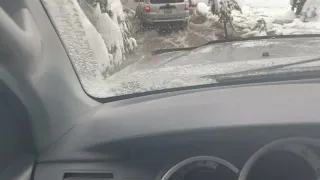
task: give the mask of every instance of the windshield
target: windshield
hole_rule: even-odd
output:
[[[295,69],[310,67],[318,67],[318,61],[305,63],[298,62],[319,57],[320,37],[320,0],[143,0],[41,0],[64,45],[81,83],[85,91],[91,96],[98,98],[104,98],[141,92],[150,92],[164,89],[216,83],[215,79],[205,77],[222,74],[239,72],[291,63],[298,63],[294,66],[280,66],[287,71]],[[164,51],[160,49],[168,49]]]

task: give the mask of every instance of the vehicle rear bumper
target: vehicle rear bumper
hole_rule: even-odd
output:
[[[184,19],[167,20],[152,21],[146,22],[145,23],[145,27],[149,29],[156,28],[166,28],[173,29],[183,27],[187,27],[188,23],[188,18],[186,18]]]
[[[184,25],[188,23],[188,19],[187,17],[185,18],[180,19],[176,19],[160,20],[146,19],[145,18],[144,23],[151,25],[155,25],[154,26],[166,24],[179,25]]]
[[[155,14],[149,13],[151,14],[145,14],[143,15],[143,19],[144,23],[150,24],[161,23],[165,23],[182,22],[188,22],[189,17],[189,13],[187,12],[185,13],[181,13],[173,15],[172,14],[171,18],[169,14],[168,16]]]

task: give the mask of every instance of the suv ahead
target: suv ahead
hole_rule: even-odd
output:
[[[133,0],[138,3],[136,10],[136,15],[141,21],[142,28],[153,27],[159,28],[164,27],[186,27],[188,23],[189,15],[189,0]]]

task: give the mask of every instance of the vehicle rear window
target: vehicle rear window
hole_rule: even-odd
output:
[[[151,0],[149,1],[153,4],[171,3],[180,3],[185,1],[183,0]]]

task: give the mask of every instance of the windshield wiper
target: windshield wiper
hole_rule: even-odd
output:
[[[320,37],[320,34],[302,34],[300,35],[284,35],[266,36],[259,36],[247,38],[236,38],[224,40],[216,40],[210,41],[206,43],[199,46],[187,47],[177,48],[159,49],[152,51],[152,55],[156,55],[170,52],[181,51],[190,51],[198,48],[201,47],[213,44],[231,42],[237,42],[246,41],[257,40],[276,39],[298,38],[305,38],[305,37],[309,38],[316,37]]]
[[[225,81],[239,81],[239,79],[245,80],[247,78],[252,79],[257,78],[255,79],[260,79],[264,77],[265,76],[270,76],[270,72],[269,74],[264,73],[259,75],[259,73],[268,72],[273,70],[277,70],[283,68],[292,66],[297,65],[305,64],[315,62],[320,61],[320,57],[315,57],[317,58],[307,59],[309,60],[304,60],[297,62],[290,63],[272,66],[254,69],[236,72],[230,73],[220,74],[212,75],[202,76],[202,78],[208,78],[213,79],[218,82]],[[318,75],[320,75],[318,70]]]
[[[228,77],[230,78],[225,77],[220,79],[219,78],[215,80],[215,83],[210,84],[206,85],[209,87],[220,86],[237,85],[250,84],[269,83],[272,83],[282,81],[290,81],[308,79],[319,79],[320,77],[320,68],[316,69],[308,69],[301,71],[296,70],[294,71],[280,71],[269,74],[253,75],[249,75],[238,77]]]

